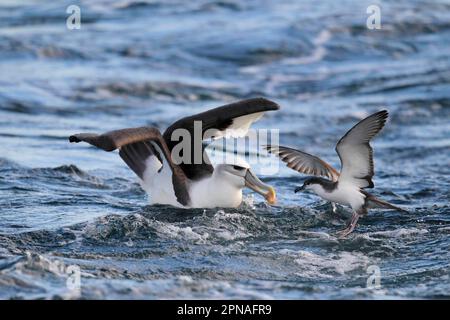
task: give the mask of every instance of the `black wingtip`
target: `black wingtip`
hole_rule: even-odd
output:
[[[388,110],[382,110],[375,113],[374,113],[365,119],[370,118],[374,119],[379,122],[382,128],[383,127],[387,121],[389,114]]]
[[[380,118],[387,119],[389,115],[389,114],[388,110],[382,110],[376,113]]]
[[[78,143],[82,141],[75,135],[73,135],[69,137],[69,142],[72,143]]]
[[[263,97],[258,97],[256,98],[252,98],[247,100],[247,101],[258,104],[259,105],[264,106],[266,110],[278,110],[280,109],[280,105],[273,101]]]

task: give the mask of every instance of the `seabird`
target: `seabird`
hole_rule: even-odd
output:
[[[303,190],[310,190],[324,199],[332,202],[350,206],[353,212],[351,219],[346,228],[338,233],[344,237],[353,231],[359,218],[367,213],[368,208],[378,208],[406,211],[400,208],[381,200],[362,189],[375,187],[372,179],[374,172],[373,151],[369,142],[384,126],[388,117],[388,112],[383,110],[369,116],[358,123],[343,136],[337,144],[335,149],[341,161],[341,169],[340,173],[330,165],[318,157],[296,149],[280,146],[264,146],[269,152],[275,154],[292,169],[304,174],[315,175],[306,180],[302,186],[295,189],[296,193]]]
[[[201,113],[180,119],[167,128],[163,134],[155,127],[147,127],[129,128],[107,132],[99,135],[94,133],[81,133],[70,136],[68,141],[77,143],[83,141],[108,152],[119,149],[119,155],[140,179],[141,185],[150,196],[151,204],[163,204],[186,208],[238,207],[242,201],[242,188],[247,187],[264,196],[270,204],[274,204],[276,198],[274,189],[260,180],[252,171],[249,165],[243,160],[228,164],[221,164],[214,166],[210,163],[205,149],[207,145],[201,140],[216,139],[222,137],[242,137],[246,135],[252,123],[260,119],[265,112],[279,109],[279,105],[269,100],[262,98],[255,98],[240,101],[226,105]],[[172,134],[178,129],[187,130],[190,146],[200,146],[201,156],[192,151],[190,160],[177,164],[172,157],[172,152],[180,142],[174,141]],[[200,121],[201,127],[201,137],[195,137],[195,131]]]

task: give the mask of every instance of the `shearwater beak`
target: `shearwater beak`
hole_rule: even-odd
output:
[[[260,194],[264,196],[267,202],[272,205],[276,203],[276,194],[274,188],[264,183],[249,169],[248,169],[246,174],[245,177],[245,186]]]
[[[297,187],[294,191],[296,193],[297,193],[304,190],[305,188],[305,187],[303,184],[301,187]]]

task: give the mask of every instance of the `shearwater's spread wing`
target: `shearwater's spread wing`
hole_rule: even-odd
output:
[[[149,127],[140,127],[138,128],[129,128],[107,132],[103,134],[87,133],[76,134],[69,137],[69,142],[86,142],[103,150],[108,151],[119,149],[119,154],[128,166],[144,181],[146,170],[171,170],[172,182],[177,201],[183,205],[187,205],[190,200],[187,188],[187,179],[180,167],[173,163],[170,152],[161,134],[158,129]]]
[[[329,164],[318,157],[315,156],[302,151],[287,147],[281,146],[276,146],[268,145],[264,147],[268,152],[277,155],[282,161],[286,163],[288,167],[301,173],[311,175],[327,177],[333,181],[336,181],[339,177],[339,173]]]
[[[207,159],[207,155],[204,151],[206,145],[201,143],[203,140],[234,137],[234,138],[243,137],[247,134],[250,127],[253,123],[262,117],[265,112],[279,109],[279,105],[274,102],[263,98],[256,98],[243,100],[209,110],[204,112],[180,119],[171,125],[164,133],[164,138],[171,152],[181,139],[178,135],[177,129],[186,129],[190,136],[191,154],[190,163],[182,163],[180,166],[188,177],[193,180],[198,180],[212,173],[213,168],[208,162],[201,159]],[[195,155],[195,152],[199,153],[200,147],[197,151],[196,146],[201,147],[202,155]],[[200,157],[201,161],[197,161]]]
[[[388,112],[384,110],[371,115],[362,120],[351,129],[341,138],[337,144],[336,149],[341,161],[340,181],[348,181],[356,185],[361,188],[373,188],[374,185],[372,179],[374,174],[373,151],[370,145],[370,141],[384,126],[388,117]]]

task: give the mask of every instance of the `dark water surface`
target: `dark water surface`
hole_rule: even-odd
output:
[[[374,1],[106,1],[5,1],[0,6],[0,298],[79,298],[66,284],[67,271],[53,267],[58,264],[79,266],[81,270],[81,298],[322,298],[423,298],[450,297],[450,209],[450,4],[446,1],[381,1],[382,30],[366,29],[366,8]],[[98,132],[130,126],[152,125],[163,129],[180,117],[240,99],[261,96],[278,101],[283,110],[266,115],[255,127],[280,129],[283,144],[300,147],[338,165],[334,144],[353,124],[370,113],[387,107],[391,114],[389,124],[373,142],[376,163],[375,194],[410,211],[406,213],[372,210],[348,239],[336,239],[335,232],[343,228],[349,215],[344,207],[334,215],[329,204],[312,195],[292,193],[303,177],[282,166],[279,175],[262,177],[277,188],[279,200],[277,207],[267,207],[258,196],[249,195],[240,209],[180,210],[162,206],[150,207],[133,174],[117,156],[82,145],[68,145],[67,136],[80,131]],[[66,30],[66,6],[76,3],[82,9],[82,30]],[[369,266],[380,268],[381,289],[366,289]]]

